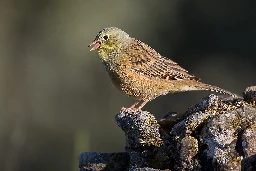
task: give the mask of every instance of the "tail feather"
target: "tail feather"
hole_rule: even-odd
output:
[[[206,90],[218,92],[224,94],[230,95],[230,96],[239,98],[240,96],[228,91],[223,89],[216,86],[208,85],[210,84],[200,83],[200,86],[196,88],[202,89],[201,88],[203,89],[201,90]]]

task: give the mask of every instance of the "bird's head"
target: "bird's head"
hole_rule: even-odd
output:
[[[108,27],[110,28],[105,28],[98,33],[96,37],[92,43],[90,43],[89,47],[93,45],[94,45],[90,51],[97,50],[102,58],[105,60],[104,58],[105,58],[109,57],[109,53],[111,53],[114,51],[118,51],[124,44],[124,43],[128,41],[130,37],[129,36],[127,33],[118,28],[114,27]]]

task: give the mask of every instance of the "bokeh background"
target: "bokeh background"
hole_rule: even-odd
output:
[[[172,59],[207,83],[218,86],[241,95],[246,86],[256,85],[256,68],[256,0],[164,0],[160,1],[134,0],[38,0],[1,0],[0,5],[0,146],[0,171],[36,171],[78,170],[78,155],[85,151],[111,152],[124,151],[124,134],[116,124],[114,117],[121,107],[130,105],[133,101],[114,87],[98,57],[96,52],[90,52],[87,46],[102,28],[110,26],[116,26],[150,45],[164,56]],[[147,104],[144,109],[153,113],[158,119],[169,111],[183,112],[192,105],[211,92],[190,92],[163,96]]]

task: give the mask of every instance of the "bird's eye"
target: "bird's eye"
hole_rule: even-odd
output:
[[[102,37],[106,40],[108,39],[108,36],[106,35]]]

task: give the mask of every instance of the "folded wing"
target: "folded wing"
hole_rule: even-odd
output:
[[[191,79],[195,80],[199,80],[198,78],[194,76],[189,74],[188,71],[178,65],[178,64],[171,60],[162,56],[149,46],[138,40],[134,39],[133,43],[128,46],[125,50],[126,54],[129,58],[129,62],[131,62],[131,69],[135,72],[142,74],[149,77],[153,77],[163,79],[174,80]]]

